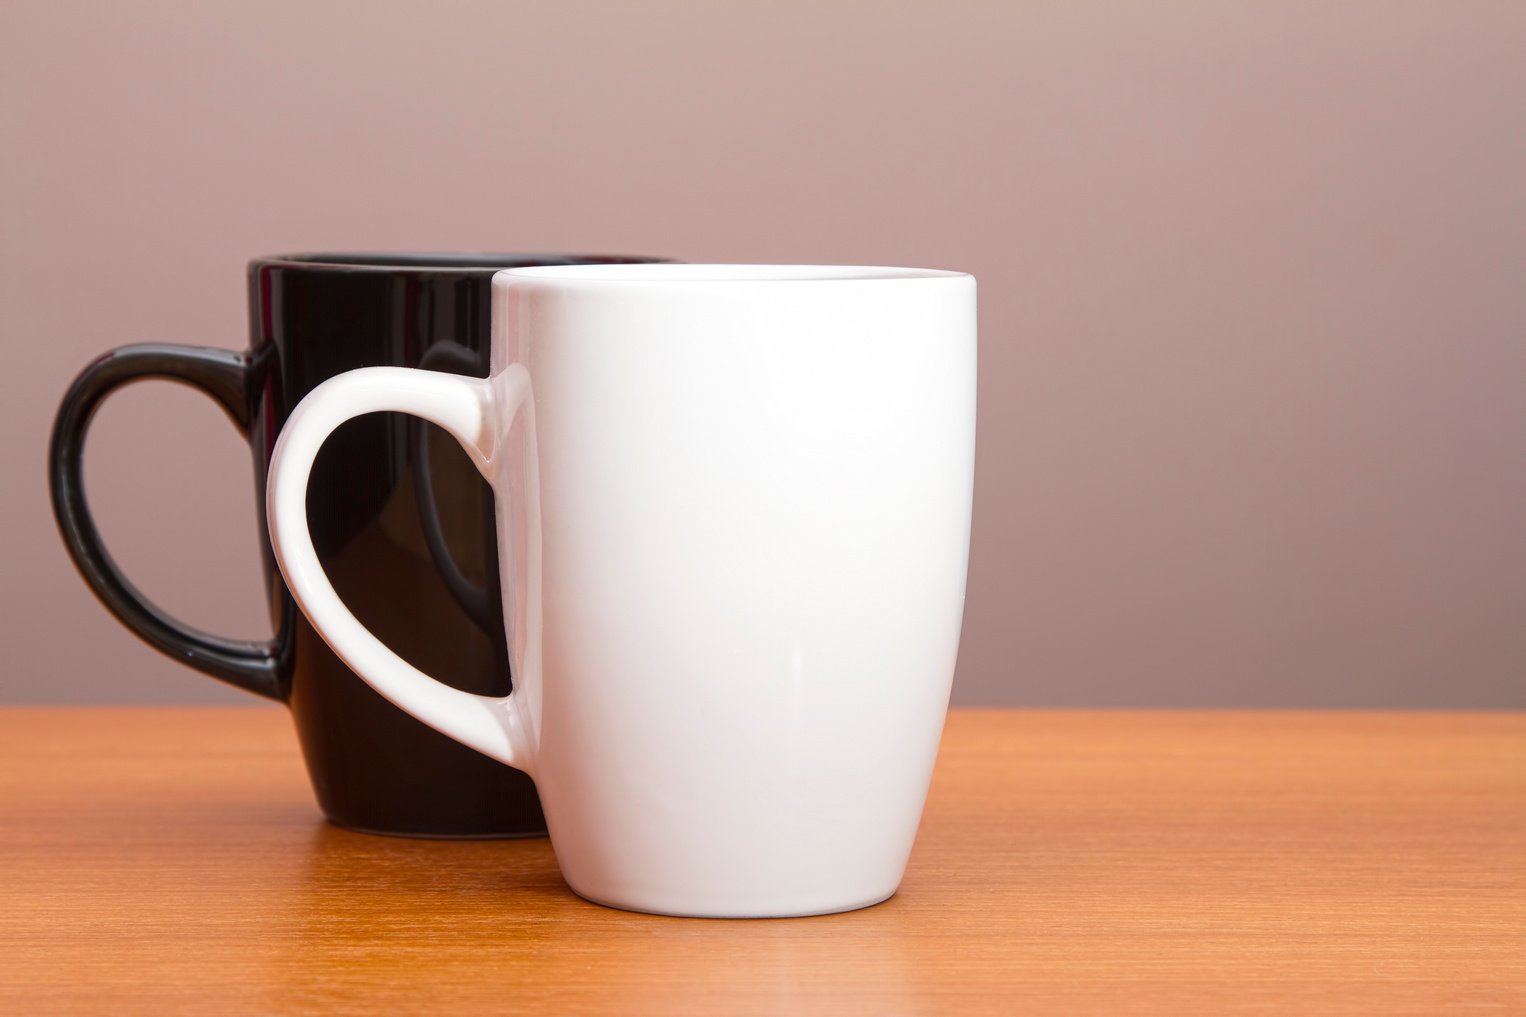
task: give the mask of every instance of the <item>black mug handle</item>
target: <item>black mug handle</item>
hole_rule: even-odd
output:
[[[125,577],[103,546],[87,505],[83,485],[82,452],[92,417],[106,396],[121,385],[155,377],[187,384],[213,397],[247,438],[251,417],[250,356],[222,349],[158,344],[123,346],[97,359],[77,377],[63,399],[54,423],[49,453],[49,486],[55,517],[68,550],[91,590],[124,625],[166,655],[240,688],[282,702],[284,698],[279,641],[255,642],[227,639],[204,633],[180,622],[155,606]]]

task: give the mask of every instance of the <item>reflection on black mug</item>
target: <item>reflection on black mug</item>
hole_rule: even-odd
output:
[[[209,394],[248,437],[254,456],[257,503],[263,506],[269,456],[290,410],[314,387],[339,373],[366,366],[416,367],[485,377],[489,367],[491,277],[510,267],[656,261],[661,259],[540,254],[307,254],[254,260],[249,267],[251,347],[245,352],[171,345],[130,345],[108,353],[85,369],[65,396],[55,423],[48,467],[55,515],[70,553],[94,592],[125,625],[165,654],[239,687],[290,705],[320,807],[338,825],[373,832],[416,836],[485,837],[544,833],[544,820],[531,780],[434,731],[387,703],[337,659],[294,606],[271,558],[260,512],[266,578],[276,636],[269,643],[231,640],[193,630],[156,608],[125,578],[102,545],[82,492],[82,452],[89,421],[104,398],[119,385],[150,377],[187,383]],[[357,615],[410,662],[464,690],[490,696],[507,695],[507,653],[498,614],[497,559],[491,491],[452,438],[401,414],[374,414],[351,422],[328,442],[308,498],[313,537],[326,571]]]

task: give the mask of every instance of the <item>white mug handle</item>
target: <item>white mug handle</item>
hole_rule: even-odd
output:
[[[315,457],[328,436],[348,419],[371,412],[400,410],[432,422],[454,435],[489,482],[493,477],[498,438],[529,395],[528,376],[521,365],[514,365],[491,380],[396,367],[361,368],[335,377],[316,387],[291,414],[273,451],[267,488],[267,516],[275,558],[296,601],[321,636],[346,664],[390,701],[432,727],[493,758],[525,771],[531,768],[530,748],[515,696],[496,698],[460,691],[429,677],[398,656],[359,622],[338,596],[320,563],[309,532],[306,508],[308,483]]]

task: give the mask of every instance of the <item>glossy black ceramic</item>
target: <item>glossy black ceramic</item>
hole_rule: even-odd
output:
[[[90,587],[123,623],[167,655],[241,688],[290,705],[320,808],[338,825],[379,833],[450,837],[516,836],[544,832],[543,817],[530,779],[438,733],[387,703],[333,654],[294,606],[271,557],[264,521],[264,482],[274,442],[291,409],[320,382],[356,367],[390,365],[486,376],[489,364],[491,275],[516,266],[647,261],[660,259],[523,254],[308,254],[255,260],[249,267],[251,344],[247,352],[169,345],[128,345],[87,366],[65,396],[55,423],[49,465],[54,510],[66,544]],[[431,425],[397,414],[374,414],[348,422],[330,438],[317,460],[307,498],[315,547],[334,586],[362,623],[423,672],[464,690],[499,697],[510,691],[510,673],[501,621],[491,491],[455,441]],[[167,378],[200,388],[216,401],[251,442],[274,637],[268,644],[235,641],[196,631],[155,608],[122,574],[101,543],[83,495],[81,454],[90,419],[104,397],[122,384],[145,378]]]

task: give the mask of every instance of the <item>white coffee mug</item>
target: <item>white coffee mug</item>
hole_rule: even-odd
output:
[[[438,730],[535,777],[564,879],[583,898],[622,909],[679,915],[753,917],[829,913],[874,905],[896,891],[914,841],[942,729],[961,625],[968,553],[975,433],[976,281],[965,273],[889,268],[645,264],[514,269],[494,277],[492,373],[484,380],[384,366],[353,371],[322,384],[293,412],[275,449],[267,495],[276,558],[298,603],[337,654],[384,696]],[[416,670],[367,632],[336,595],[315,554],[304,511],[308,477],[323,440],[348,418],[376,411],[409,412],[442,426],[459,440],[493,486],[515,692],[501,700],[458,691]]]

